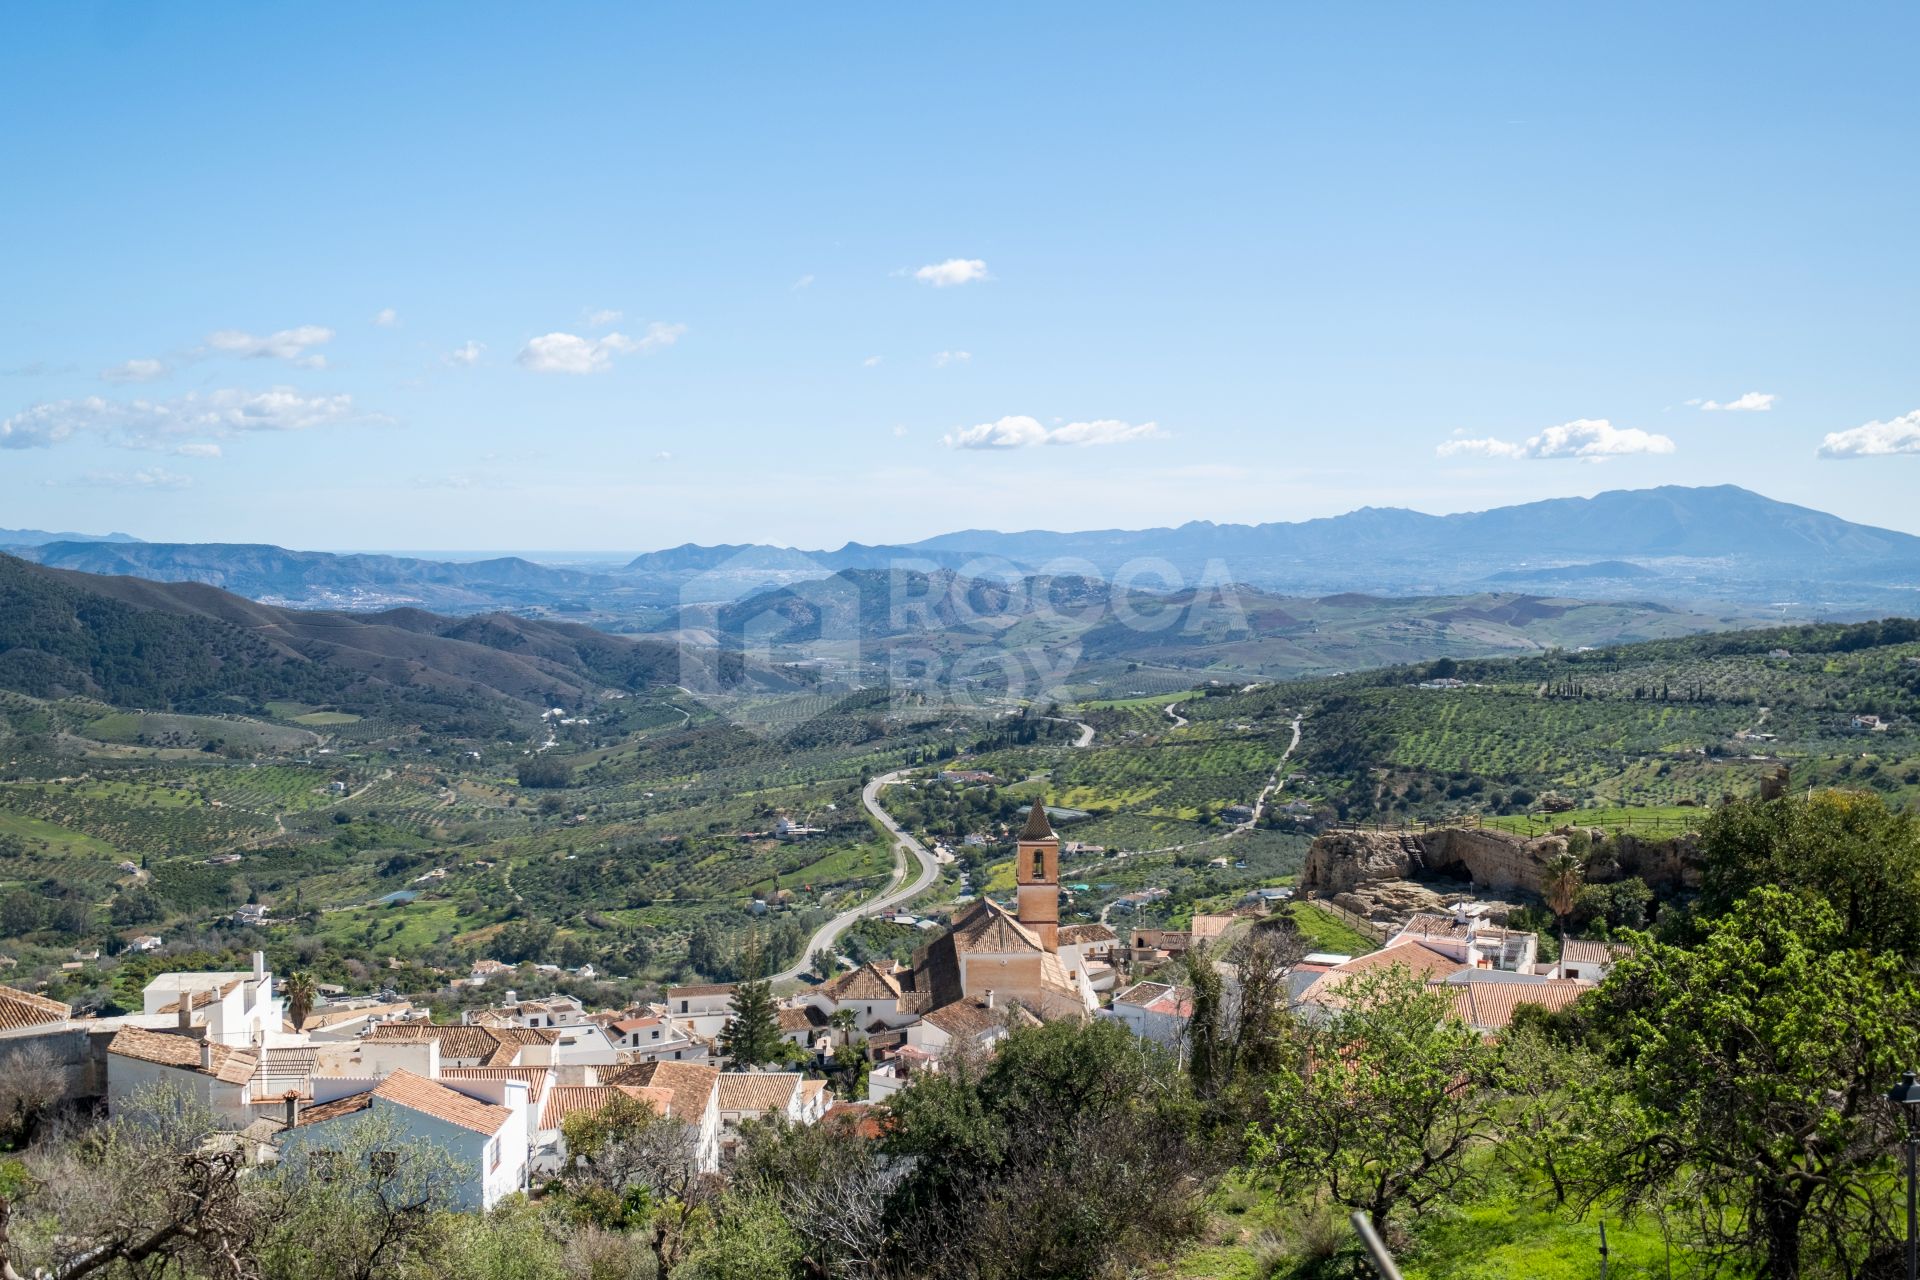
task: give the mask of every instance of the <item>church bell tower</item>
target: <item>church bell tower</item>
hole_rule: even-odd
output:
[[[1048,951],[1057,951],[1057,935],[1059,919],[1059,840],[1051,828],[1043,802],[1035,801],[1018,842],[1016,858],[1017,920],[1036,935]]]

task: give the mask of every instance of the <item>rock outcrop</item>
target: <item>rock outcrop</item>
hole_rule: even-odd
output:
[[[1547,835],[1529,838],[1478,827],[1446,827],[1420,833],[1337,831],[1319,836],[1310,847],[1300,881],[1303,891],[1333,897],[1389,882],[1437,878],[1469,882],[1476,893],[1539,895],[1547,862],[1567,850],[1571,826]],[[1599,883],[1638,875],[1659,893],[1695,887],[1699,882],[1690,839],[1653,841],[1592,830],[1587,833],[1596,849],[1604,843],[1608,857],[1594,867],[1592,878]],[[1377,891],[1362,896],[1379,899]]]

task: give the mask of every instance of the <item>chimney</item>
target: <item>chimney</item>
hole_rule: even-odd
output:
[[[294,1127],[297,1123],[299,1111],[299,1096],[297,1091],[289,1090],[284,1096],[284,1119],[285,1127],[290,1128]]]
[[[504,994],[504,1005],[507,1007],[515,1007],[518,1003],[515,991],[511,990],[507,990]]]
[[[180,1031],[185,1032],[190,1030],[192,1023],[192,992],[182,991],[177,999],[177,1026]]]
[[[266,972],[264,952],[256,949],[252,954],[252,976],[257,981],[265,978]]]
[[[995,994],[994,990],[990,988],[986,990],[984,998],[985,1002],[985,1007],[989,1010],[995,1009]]]
[[[213,1046],[211,1040],[203,1038],[200,1044],[200,1063],[202,1071],[211,1071],[213,1067]]]

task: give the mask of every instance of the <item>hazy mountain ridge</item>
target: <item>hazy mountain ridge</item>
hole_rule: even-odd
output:
[[[449,619],[414,609],[367,614],[291,610],[258,603],[204,584],[156,582],[52,569],[0,554],[0,687],[38,696],[87,695],[125,705],[192,706],[221,696],[294,697],[331,701],[400,697],[505,699],[530,706],[591,699],[607,688],[632,689],[680,680],[681,653],[661,641],[618,637],[583,626],[495,615]]]

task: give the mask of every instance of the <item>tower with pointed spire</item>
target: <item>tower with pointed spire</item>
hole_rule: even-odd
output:
[[[1049,952],[1056,952],[1059,917],[1059,861],[1060,843],[1049,822],[1044,803],[1036,799],[1017,844],[1016,863],[1017,900],[1017,921],[1037,935]]]

